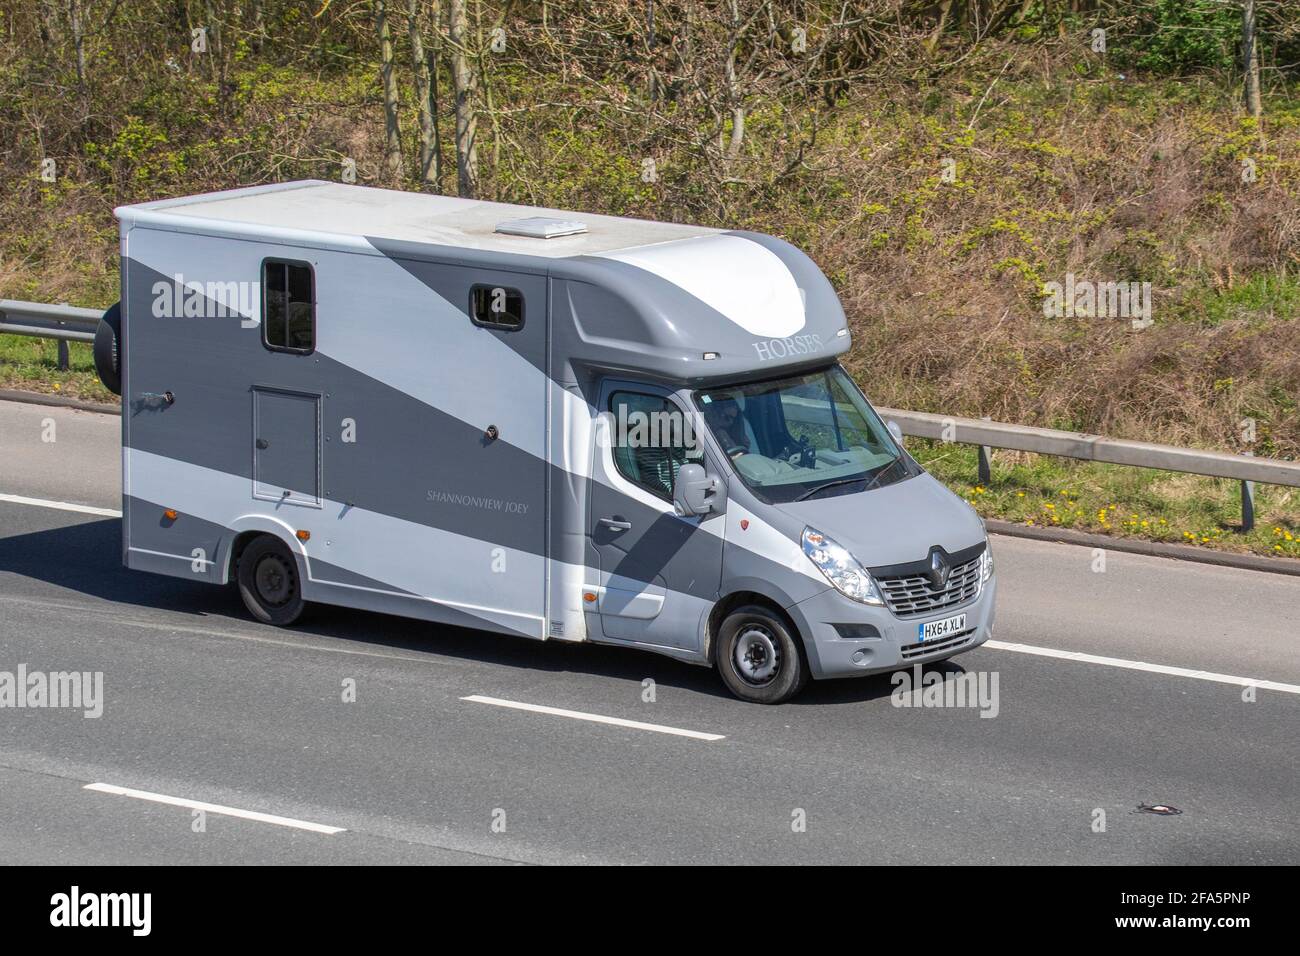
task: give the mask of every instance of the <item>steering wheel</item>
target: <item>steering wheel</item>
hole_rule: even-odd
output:
[[[807,436],[800,436],[796,443],[792,444],[788,442],[781,449],[779,456],[793,465],[806,468],[811,468],[815,466],[816,458],[816,449],[811,443]]]
[[[726,455],[729,457],[734,457],[739,454],[748,454],[748,447],[737,445],[726,449]]]

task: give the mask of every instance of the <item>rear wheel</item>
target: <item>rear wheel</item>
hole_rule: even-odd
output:
[[[759,605],[747,605],[734,610],[724,619],[714,645],[714,663],[728,689],[741,700],[767,704],[782,703],[795,695],[807,681],[808,670],[796,638],[779,616]]]
[[[240,595],[251,614],[260,621],[278,626],[289,626],[299,618],[305,606],[301,593],[300,580],[296,560],[287,547],[278,539],[268,535],[262,535],[249,544],[238,559],[237,578]]]
[[[95,333],[92,349],[92,355],[98,376],[106,388],[115,394],[121,395],[121,303],[115,303],[102,316]]]

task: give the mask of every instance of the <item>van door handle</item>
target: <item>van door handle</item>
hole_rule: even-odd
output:
[[[626,531],[631,530],[632,526],[631,522],[617,517],[603,517],[597,520],[599,524],[611,530],[618,531]]]
[[[258,450],[264,450],[269,448],[269,441],[265,439],[261,438],[257,438],[255,444]]]

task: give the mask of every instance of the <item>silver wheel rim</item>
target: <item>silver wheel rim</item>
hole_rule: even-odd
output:
[[[741,678],[751,685],[760,686],[770,683],[776,676],[780,669],[781,657],[778,645],[771,631],[759,625],[747,625],[741,633],[736,642],[733,659],[737,672]]]

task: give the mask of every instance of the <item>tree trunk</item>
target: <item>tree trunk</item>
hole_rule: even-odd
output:
[[[420,184],[424,188],[437,185],[436,172],[437,158],[435,150],[434,105],[431,89],[429,61],[424,49],[419,14],[419,0],[408,0],[408,32],[415,84],[420,130]]]
[[[252,22],[250,44],[253,51],[260,54],[262,50],[265,38],[264,0],[253,0]]]
[[[482,57],[487,48],[483,34],[483,23],[482,0],[475,0],[476,59],[478,85],[482,92],[481,100],[493,131],[491,160],[492,168],[499,168],[501,140],[498,115],[495,108],[493,88],[490,81],[491,74]],[[506,2],[506,9],[508,12],[510,2]]]
[[[450,35],[456,118],[455,140],[459,195],[466,198],[475,198],[478,190],[475,97],[477,83],[467,46],[471,39],[468,26],[467,0],[450,0]]]
[[[402,156],[399,119],[399,96],[393,60],[393,46],[387,16],[387,0],[374,0],[375,26],[381,53],[381,70],[385,115],[385,158],[390,185],[399,186],[402,178]]]
[[[942,0],[940,7],[938,21],[931,35],[927,40],[925,45],[927,53],[932,53],[940,40],[945,29],[952,6],[953,0]]]
[[[82,4],[80,0],[69,0],[69,22],[74,48],[76,71],[79,90],[84,93],[86,65],[85,56],[85,41]]]
[[[39,8],[40,16],[40,31],[42,42],[47,48],[53,43],[57,42],[61,33],[57,0],[41,0]]]
[[[223,106],[227,106],[231,88],[228,83],[228,57],[223,26],[226,12],[226,4],[222,3],[218,10],[218,4],[212,0],[205,0],[204,6],[208,40],[208,56],[212,65],[212,72],[216,83],[218,100]]]
[[[1262,113],[1262,106],[1260,86],[1260,72],[1255,5],[1255,0],[1245,0],[1243,11],[1243,63],[1245,79],[1245,105],[1253,117],[1259,118]]]
[[[731,27],[728,40],[728,48],[725,63],[725,73],[728,102],[732,122],[726,154],[729,159],[739,155],[743,144],[745,129],[745,110],[736,71],[736,57],[739,44],[740,17],[737,0],[731,0],[730,7]]]
[[[433,42],[433,50],[426,53],[430,80],[429,94],[433,131],[434,169],[433,174],[437,190],[441,192],[442,186],[443,166],[440,117],[440,71],[443,54],[443,21],[441,0],[431,0],[431,14]]]

